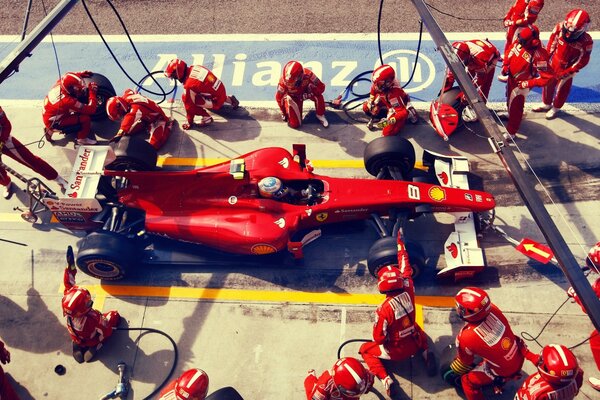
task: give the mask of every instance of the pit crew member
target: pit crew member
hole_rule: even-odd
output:
[[[59,175],[57,171],[44,160],[36,156],[25,146],[17,139],[11,136],[12,125],[1,107],[0,108],[0,155],[3,154],[28,167],[41,175],[46,179],[55,181],[60,187],[62,192],[65,192],[67,184],[66,180]],[[4,186],[3,197],[8,200],[13,195],[14,186],[10,176],[4,168],[0,167],[0,185]]]
[[[209,386],[209,377],[203,370],[194,368],[195,369],[190,369],[181,374],[178,378],[168,383],[166,387],[159,394],[158,400],[205,400]]]
[[[47,95],[44,100],[43,120],[45,127],[45,136],[48,141],[52,142],[52,136],[55,131],[77,130],[77,143],[81,145],[91,145],[96,143],[95,139],[89,137],[91,126],[91,116],[96,112],[97,104],[97,86],[93,81],[86,85],[82,78],[86,78],[92,76],[92,71],[82,71],[80,72],[69,72],[65,74],[56,82]]]
[[[500,54],[497,48],[488,40],[478,40],[473,40],[452,42],[452,46],[457,56],[462,62],[473,83],[486,103],[491,87],[494,78],[496,65],[500,58]],[[451,89],[454,85],[455,79],[453,72],[449,68],[448,70],[443,91]],[[468,105],[469,111],[463,113],[463,119],[467,122],[477,121],[477,117]],[[462,100],[466,103],[466,99]]]
[[[504,60],[506,60],[512,44],[516,39],[516,35],[522,28],[535,23],[544,5],[544,0],[515,0],[514,4],[509,9],[503,20],[504,26],[507,30],[506,41],[504,52]]]
[[[524,357],[521,349],[524,345],[522,340],[515,336],[505,316],[491,301],[487,293],[482,289],[475,287],[467,287],[460,290],[455,297],[457,315],[467,323],[461,328],[456,339],[457,355],[452,362],[449,369],[443,372],[443,377],[446,382],[454,384],[459,376],[461,385],[467,400],[484,400],[482,387],[493,384],[496,391],[500,392],[504,383],[513,379],[519,379]],[[483,360],[478,364],[474,364],[476,355]]]
[[[555,75],[549,60],[548,52],[541,45],[539,38],[539,30],[534,24],[524,28],[517,34],[517,38],[512,47],[502,69],[502,75],[508,77],[506,92],[507,96],[508,122],[506,128],[510,136],[514,138],[520,126],[523,115],[525,100],[531,88],[545,86]]]
[[[566,101],[571,89],[574,76],[589,63],[593,45],[593,40],[587,32],[590,21],[589,13],[582,9],[575,9],[568,13],[564,21],[557,24],[552,32],[547,45],[547,50],[550,56],[550,63],[556,74],[543,88],[542,97],[543,105],[532,110],[535,112],[546,112],[546,118],[551,119],[555,117]]]
[[[150,133],[149,142],[157,151],[161,148],[169,138],[173,121],[167,117],[161,107],[152,100],[130,89],[126,89],[122,96],[116,96],[112,97],[107,101],[106,106],[107,114],[110,119],[114,121],[122,120],[119,131],[111,141],[118,141],[122,136],[131,135],[138,133]]]
[[[201,65],[192,65],[188,66],[183,60],[177,59],[173,59],[168,64],[164,73],[167,78],[171,79],[175,79],[183,84],[182,101],[186,111],[186,116],[187,122],[181,125],[183,129],[187,130],[194,126],[202,127],[213,123],[213,117],[208,114],[207,110],[219,111],[224,104],[231,105],[233,109],[239,108],[239,102],[235,96],[231,95],[227,95],[225,85],[212,71]],[[194,123],[194,117],[198,115],[202,117],[199,123]]]
[[[5,400],[19,400],[20,398],[16,393],[10,381],[7,377],[2,367],[0,365],[0,399]],[[3,364],[7,364],[11,362],[10,352],[6,348],[4,343],[0,339],[0,362]]]
[[[373,375],[365,368],[359,360],[351,357],[346,357],[338,360],[333,366],[331,370],[326,370],[318,378],[314,369],[308,370],[308,375],[305,379],[304,384],[307,400],[355,400],[370,391],[373,385],[374,379]]]
[[[326,86],[310,69],[304,67],[297,61],[289,61],[284,67],[277,88],[275,96],[276,101],[280,109],[282,120],[288,123],[288,126],[295,129],[300,127],[302,123],[303,104],[305,100],[311,100],[315,103],[316,117],[323,127],[327,128],[329,124],[325,116],[325,101],[323,96]]]
[[[368,126],[371,130],[374,120],[380,120],[377,126],[383,129],[382,136],[397,136],[405,124],[407,119],[412,123],[416,123],[418,120],[417,112],[411,104],[409,95],[401,88],[396,76],[394,69],[390,65],[384,64],[374,70],[371,78],[372,82],[369,99],[363,103],[363,110],[370,119]]]
[[[550,400],[554,399],[571,400],[575,398],[583,382],[583,370],[578,366],[578,362],[574,354],[566,347],[562,345],[551,344],[544,347],[539,355],[529,351],[525,346],[521,350],[527,359],[537,367],[537,372],[531,375],[525,380],[515,396],[515,400]]]
[[[112,334],[120,319],[119,313],[113,310],[103,314],[92,308],[93,303],[89,290],[75,285],[75,276],[77,272],[75,265],[72,247],[68,246],[66,256],[67,266],[63,273],[64,294],[62,301],[63,314],[66,318],[68,331],[73,342],[73,357],[79,363],[90,362],[103,344]]]
[[[600,242],[596,243],[590,250],[586,259],[586,263],[590,270],[596,273],[600,273]],[[598,371],[600,372],[600,335],[596,329],[594,329],[590,336],[589,342],[591,351]],[[586,312],[579,298],[571,286],[566,293],[571,297],[581,306],[583,311]],[[589,377],[588,380],[591,386],[600,392],[600,379],[596,377]],[[600,277],[592,283],[592,288],[600,300]]]
[[[400,235],[397,240],[398,266],[392,265],[382,267],[378,273],[378,288],[381,293],[386,295],[386,300],[376,309],[376,318],[373,330],[373,341],[364,343],[360,348],[359,352],[368,366],[370,371],[380,379],[386,389],[388,396],[395,396],[398,391],[397,383],[390,377],[380,359],[399,361],[406,359],[420,352],[426,364],[428,375],[433,376],[437,373],[434,353],[428,350],[427,336],[420,326],[416,324],[415,293],[408,253]]]

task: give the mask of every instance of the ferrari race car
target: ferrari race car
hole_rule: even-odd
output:
[[[369,271],[375,276],[379,268],[394,262],[396,255],[395,235],[402,234],[403,223],[424,213],[447,212],[455,215],[455,230],[445,242],[447,265],[438,275],[460,277],[471,276],[484,267],[483,252],[478,246],[475,215],[493,210],[496,202],[491,194],[468,188],[468,163],[465,157],[448,157],[425,151],[422,161],[429,171],[413,178],[413,170],[416,160],[414,148],[408,140],[398,137],[382,137],[374,140],[365,148],[364,161],[367,171],[378,179],[339,178],[315,174],[308,165],[304,145],[294,145],[293,152],[277,147],[263,148],[219,164],[192,170],[168,171],[156,167],[157,154],[148,143],[138,137],[126,137],[111,146],[80,146],[64,198],[46,200],[46,205],[60,222],[69,229],[88,231],[79,245],[77,264],[82,271],[97,278],[113,280],[122,278],[153,251],[152,240],[167,238],[201,245],[225,253],[263,257],[286,250],[298,259],[303,258],[303,247],[319,237],[324,224],[372,219],[381,237],[371,248],[367,259]],[[259,193],[258,182],[265,177],[276,177],[295,192],[305,193],[304,197],[287,201],[264,197]],[[422,249],[410,245],[411,260],[424,260]]]

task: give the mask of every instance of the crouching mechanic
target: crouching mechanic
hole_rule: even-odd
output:
[[[544,347],[539,355],[529,351],[525,346],[521,350],[527,359],[537,367],[538,372],[531,375],[525,380],[515,396],[515,400],[552,400],[556,399],[567,400],[571,400],[575,398],[579,392],[583,382],[583,370],[578,366],[578,362],[574,354],[566,347],[562,345],[551,344]]]
[[[493,383],[495,392],[500,393],[504,384],[511,379],[519,379],[524,359],[521,349],[524,345],[522,339],[515,336],[505,316],[491,301],[487,293],[482,289],[475,287],[466,287],[459,291],[455,297],[457,314],[466,323],[459,332],[456,339],[457,355],[450,365],[450,369],[441,372],[445,381],[454,385],[460,376],[461,385],[467,400],[484,400],[483,387]],[[474,365],[475,356],[482,358],[480,364]]]
[[[110,98],[106,104],[106,109],[108,117],[113,121],[122,120],[119,131],[111,141],[117,141],[123,136],[149,132],[149,143],[157,150],[161,148],[170,136],[173,121],[167,117],[161,107],[152,100],[130,89],[126,89],[122,96],[115,96]]]
[[[415,293],[408,253],[402,240],[399,236],[397,243],[398,253],[398,266],[387,266],[381,269],[378,274],[378,287],[380,292],[386,295],[384,302],[377,308],[375,324],[373,328],[373,341],[364,343],[359,351],[372,373],[376,375],[383,383],[389,396],[394,396],[397,391],[397,383],[390,377],[380,359],[399,361],[409,358],[420,352],[427,366],[427,374],[433,377],[436,373],[435,355],[428,348],[427,336],[420,326],[415,322]]]
[[[297,61],[289,61],[284,67],[277,88],[275,98],[280,109],[282,120],[288,123],[288,127],[295,128],[300,127],[302,122],[303,104],[305,100],[311,100],[315,103],[316,117],[324,128],[328,128],[329,124],[325,116],[325,101],[323,96],[326,86],[310,69],[304,67]]]
[[[75,285],[75,276],[77,272],[75,265],[72,247],[69,246],[66,253],[67,266],[64,271],[63,280],[65,289],[62,304],[63,313],[67,321],[67,328],[73,342],[73,356],[78,363],[89,362],[107,339],[111,336],[120,319],[118,311],[110,311],[103,314],[92,308],[93,303],[89,290]]]
[[[87,86],[82,78],[88,78],[94,74],[90,71],[82,71],[80,72],[69,72],[62,76],[49,91],[44,101],[43,119],[45,127],[45,136],[48,141],[52,142],[52,135],[57,130],[62,132],[70,129],[77,130],[77,143],[81,145],[92,145],[96,143],[96,140],[88,137],[91,129],[91,117],[96,111],[98,103],[97,100],[97,92],[98,88],[96,83],[90,82]]]
[[[376,127],[383,129],[382,136],[391,136],[398,135],[401,130],[404,126],[407,119],[412,123],[418,122],[418,114],[410,102],[410,97],[400,86],[395,74],[395,70],[390,65],[384,64],[373,71],[372,78],[372,84],[369,99],[363,103],[363,110],[367,116],[371,119],[368,124],[369,129],[372,129],[374,120],[380,120]]]
[[[188,67],[184,61],[179,59],[173,59],[168,64],[164,73],[167,78],[177,80],[183,84],[183,90],[182,99],[186,112],[187,123],[182,124],[182,129],[187,130],[194,126],[205,126],[213,123],[213,118],[208,114],[207,109],[217,111],[221,109],[224,104],[230,104],[234,110],[239,107],[239,102],[234,95],[226,95],[226,89],[222,81],[210,70],[200,65],[192,65]],[[194,118],[197,114],[202,117],[200,123],[194,124]]]
[[[205,400],[209,387],[209,377],[203,370],[194,368],[186,371],[176,379],[170,382],[159,394],[158,400]]]
[[[355,400],[370,391],[373,385],[374,379],[373,375],[367,370],[363,366],[360,361],[352,357],[346,357],[338,360],[333,366],[331,370],[324,371],[318,378],[314,370],[309,370],[308,375],[305,379],[304,384],[307,400]]]

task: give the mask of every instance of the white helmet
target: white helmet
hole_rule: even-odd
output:
[[[284,187],[282,182],[279,178],[273,177],[265,177],[259,181],[258,186],[260,195],[267,198],[281,198],[287,194],[287,188]]]

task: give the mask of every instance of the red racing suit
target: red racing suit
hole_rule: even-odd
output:
[[[3,154],[28,167],[41,175],[46,179],[53,180],[58,177],[57,171],[45,161],[35,155],[17,139],[11,136],[12,125],[11,124],[1,107],[0,108],[0,154]],[[0,185],[6,186],[10,184],[11,179],[5,169],[0,167]]]
[[[67,129],[71,127],[79,127],[77,134],[77,139],[84,139],[88,137],[91,127],[91,116],[96,112],[97,106],[96,90],[88,90],[88,99],[86,105],[79,99],[71,95],[62,89],[60,84],[61,80],[59,79],[50,90],[44,100],[43,121],[48,132]],[[89,76],[89,72],[75,72],[74,74],[80,77],[85,77]]]
[[[84,315],[80,317],[75,317],[67,316],[67,328],[73,342],[78,345],[85,348],[94,347],[106,341],[113,334],[113,328],[117,326],[119,322],[120,316],[117,311],[110,311],[103,314],[92,308]],[[64,291],[64,295],[75,286],[75,277],[77,270],[66,267],[64,273],[63,277]]]
[[[6,376],[1,366],[0,367],[0,400],[20,400],[19,396],[16,393],[10,381]],[[0,361],[2,364],[6,364],[10,362],[10,353],[5,347],[4,343],[0,339]]]
[[[428,347],[426,334],[415,321],[416,316],[415,301],[415,291],[412,277],[412,269],[410,265],[408,253],[403,245],[402,249],[398,251],[398,263],[404,282],[404,290],[388,292],[385,301],[376,309],[376,319],[373,329],[373,341],[364,343],[360,348],[359,352],[368,366],[370,371],[382,381],[388,374],[380,359],[400,361],[415,355],[419,351],[426,351]]]
[[[504,25],[507,29],[507,39],[504,51],[504,60],[508,59],[508,55],[511,45],[516,38],[516,34],[525,26],[535,23],[544,5],[544,0],[515,0],[514,4],[511,7],[504,18]]]
[[[508,380],[518,377],[525,358],[520,350],[520,341],[514,334],[506,318],[498,308],[492,304],[490,313],[483,321],[469,322],[463,327],[457,336],[456,345],[458,352],[456,359],[464,366],[471,366],[474,362],[475,356],[481,357],[483,361],[461,377],[461,384],[467,400],[485,400],[481,388],[492,383],[496,380]]]
[[[194,116],[199,115],[203,117],[202,123],[207,124],[213,121],[206,109],[215,110],[219,110],[226,102],[231,103],[231,99],[227,96],[225,87],[222,81],[215,76],[213,72],[201,65],[193,65],[188,67],[185,80],[183,86],[184,91],[182,95],[182,99],[186,112],[186,117],[189,125],[193,123]]]
[[[525,380],[515,396],[514,400],[573,400],[579,392],[583,382],[583,370],[579,368],[577,374],[570,382],[559,385],[552,385],[543,378],[539,372],[532,374]],[[526,358],[535,365],[538,365],[540,356],[524,348]]]
[[[286,85],[283,74],[280,78],[276,91],[275,98],[282,114],[282,118],[286,121],[291,128],[299,128],[302,122],[303,104],[304,100],[312,100],[315,105],[316,114],[323,117],[325,113],[325,103],[323,94],[326,87],[324,83],[308,68],[304,68],[303,78],[299,86],[290,88]]]
[[[178,379],[174,379],[165,386],[160,392],[157,400],[176,400],[177,398],[175,392],[175,387]]]
[[[395,80],[391,87],[382,90],[375,85],[371,86],[369,99],[363,103],[363,111],[372,118],[387,118],[389,123],[383,129],[382,136],[397,136],[405,124],[406,120],[410,118],[412,122],[416,122],[417,117],[416,112],[410,103],[410,97],[400,86],[398,81]]]
[[[503,67],[503,74],[508,74],[508,80],[506,89],[508,114],[509,118],[507,126],[507,130],[511,135],[515,135],[519,128],[522,120],[525,101],[527,95],[532,87],[544,87],[554,76],[554,72],[550,64],[548,52],[541,45],[531,49],[527,49],[521,45],[516,41],[511,49],[507,60],[505,60]]]
[[[500,54],[498,50],[488,39],[483,40],[475,40],[463,41],[468,45],[470,52],[469,62],[465,67],[468,74],[472,77],[473,83],[479,91],[481,96],[486,102],[489,94],[494,77],[497,62],[500,58]],[[445,91],[449,90],[454,85],[455,79],[453,72],[448,68],[444,90]]]
[[[124,116],[120,126],[120,130],[116,136],[127,135],[131,135],[142,132],[150,132],[149,143],[157,150],[161,148],[167,140],[171,132],[171,124],[169,119],[161,108],[152,100],[129,89],[124,92],[122,97],[129,104],[129,112]]]
[[[590,349],[592,353],[598,371],[600,371],[600,335],[596,329],[594,329],[591,334],[589,339]],[[583,311],[587,314],[587,312],[583,306],[580,299],[574,291],[568,290],[568,295],[572,297],[581,307]],[[600,278],[597,278],[596,283],[593,287],[600,288]],[[596,294],[600,300],[600,292],[596,291]]]
[[[555,78],[551,79],[544,88],[542,94],[543,104],[552,105],[556,108],[561,108],[566,101],[570,92],[574,76],[589,63],[593,45],[593,41],[590,35],[585,31],[578,40],[571,42],[567,42],[562,35],[562,29],[563,23],[559,22],[552,32],[547,45],[547,50],[550,57],[550,63],[556,75]]]
[[[304,382],[305,391],[307,400],[355,400],[361,397],[351,397],[341,394],[337,388],[329,371],[325,370],[318,379],[314,374],[309,374],[306,378]],[[368,388],[367,392],[372,388],[374,381],[373,375],[369,373],[370,380],[368,383]]]

